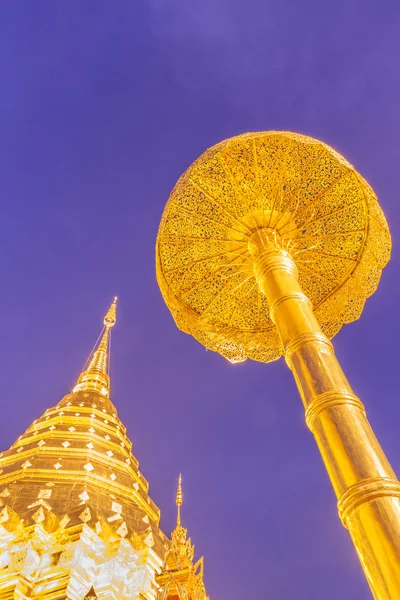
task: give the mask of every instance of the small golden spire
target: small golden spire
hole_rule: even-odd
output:
[[[119,297],[115,296],[113,302],[110,307],[109,311],[107,313],[104,318],[104,326],[110,328],[114,326],[116,322],[116,305],[118,298]]]
[[[175,528],[171,535],[171,551],[179,560],[183,559],[187,560],[191,563],[193,561],[194,553],[194,547],[191,543],[191,539],[187,539],[187,529],[184,528],[181,523],[181,507],[183,503],[182,478],[181,473],[179,476],[176,496],[177,514],[177,523]]]
[[[176,495],[177,515],[177,527],[181,527],[181,516],[180,509],[183,503],[182,481],[182,476],[180,473],[178,481],[178,486]]]
[[[110,388],[110,381],[108,373],[109,347],[110,331],[116,322],[116,309],[117,297],[115,297],[113,302],[104,318],[104,329],[102,337],[97,349],[93,352],[88,366],[80,375],[76,385],[73,389],[73,392],[92,390],[99,392],[105,396],[109,396]]]
[[[183,503],[182,480],[181,474],[179,477],[176,498],[176,504],[178,508],[177,525],[171,535],[171,542],[165,558],[164,567],[163,571],[157,578],[157,582],[161,587],[163,599],[170,600],[184,597],[188,600],[209,600],[205,588],[203,578],[203,557],[194,564],[194,548],[190,538],[187,538],[187,529],[181,525],[180,509]]]

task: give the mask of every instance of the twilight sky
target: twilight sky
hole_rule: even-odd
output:
[[[317,0],[18,0],[3,0],[0,5],[0,270],[2,282],[0,347],[2,378],[0,444],[5,449],[39,415],[70,391],[100,330],[102,318],[115,293],[120,297],[118,322],[113,332],[112,397],[133,441],[133,449],[150,484],[151,495],[162,511],[162,527],[168,534],[174,526],[176,476],[183,471],[185,500],[183,516],[199,555],[205,555],[206,584],[212,600],[309,600],[366,599],[370,596],[352,546],[337,517],[335,498],[312,436],[305,425],[302,405],[284,361],[265,365],[249,362],[234,366],[177,330],[162,300],[155,281],[154,246],[159,220],[170,190],[183,171],[204,149],[229,136],[248,131],[283,129],[305,133],[329,143],[353,163],[375,189],[391,227],[394,243],[392,261],[384,272],[378,292],[368,302],[359,322],[345,327],[334,340],[338,356],[356,392],[365,402],[370,420],[395,470],[400,473],[398,366],[400,249],[399,175],[400,5],[397,0],[339,0],[330,3]]]

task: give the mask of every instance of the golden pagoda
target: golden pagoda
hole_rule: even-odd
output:
[[[160,511],[148,494],[149,484],[139,470],[138,462],[131,452],[132,444],[110,398],[109,353],[111,330],[116,321],[116,297],[104,319],[104,328],[85,368],[72,391],[35,421],[10,449],[0,455],[0,599],[82,600],[97,599],[124,600],[207,600],[203,580],[202,559],[194,566],[192,546],[179,522],[171,540],[159,529]],[[178,499],[179,509],[182,502],[182,492],[179,484]]]

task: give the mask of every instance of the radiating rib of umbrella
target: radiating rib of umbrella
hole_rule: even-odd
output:
[[[201,279],[195,283],[192,287],[187,290],[182,290],[182,294],[186,296],[192,292],[201,284],[208,280],[213,275],[225,269],[229,269],[233,266],[242,266],[243,262],[241,263],[229,263],[220,267],[216,270],[211,273],[209,273],[206,277]],[[227,280],[233,277],[239,275],[243,273],[247,273],[250,271],[247,269],[240,271],[236,271],[229,275],[223,275],[223,280]],[[229,281],[227,281],[228,285]]]
[[[236,299],[234,301],[234,306],[231,314],[228,320],[227,325],[229,327],[230,327],[234,316],[239,306],[239,305]]]
[[[294,198],[288,204],[280,215],[277,220],[272,227],[274,229],[278,230],[278,225],[279,223],[285,215],[292,215],[293,219],[296,214],[296,212],[298,209],[299,204],[300,200],[300,196],[298,196],[297,199],[296,207],[293,213],[289,213],[289,208]]]
[[[237,189],[237,184],[227,164],[226,163],[224,156],[220,153],[219,152],[218,157],[219,159],[225,172],[230,180],[233,187]],[[248,203],[248,199],[240,190],[239,193],[239,198],[241,198],[245,201],[242,203],[246,206]],[[255,193],[245,184],[246,189],[249,189],[256,199],[257,201],[257,197]],[[242,184],[243,186],[243,181]]]
[[[333,187],[343,179],[349,175],[352,175],[352,172],[349,170],[337,179],[329,186],[319,194],[314,197],[310,203],[305,206],[295,215],[293,215],[293,218],[297,218],[307,210],[312,207],[315,203],[322,199],[324,195],[328,193]],[[361,201],[359,198],[358,200],[353,203],[346,206],[345,208],[347,209]],[[327,218],[332,214],[336,214],[333,212],[327,214],[319,218]],[[303,225],[299,225],[295,230],[301,228]],[[282,231],[285,232],[285,226]],[[291,232],[293,230],[289,230],[287,233]],[[314,216],[316,210],[314,208]],[[305,222],[309,223],[309,220]]]
[[[332,237],[343,236],[360,233],[365,233],[365,229],[358,229],[356,230],[350,230],[342,233],[338,232],[329,234],[323,234],[323,239]],[[301,240],[308,239],[313,237],[320,238],[322,234],[312,234],[304,235],[306,234],[302,234],[297,236],[293,236],[289,239],[297,240]]]
[[[333,216],[341,212],[346,212],[352,207],[363,202],[361,199],[355,202],[343,208],[343,207],[321,216],[322,217],[315,218],[315,209],[311,218],[300,225],[293,231],[299,231],[311,222],[316,223],[324,219],[328,219]],[[321,234],[323,238],[326,234]],[[351,233],[351,230],[346,232],[347,233]],[[292,230],[286,233],[284,237]]]
[[[349,167],[343,166],[344,172],[336,179],[326,188],[322,190],[315,196],[310,204],[314,204],[320,200],[325,195],[336,185],[344,179],[348,177],[348,176],[353,177],[354,173]],[[310,206],[306,205],[300,212],[300,214]]]
[[[327,278],[327,276],[326,275],[322,275],[316,271],[312,270],[308,268],[306,263],[303,260],[302,265],[302,269],[304,269],[310,272],[312,275],[325,282]],[[330,295],[336,292],[338,288],[336,288],[328,295]],[[315,305],[317,306],[323,301],[322,299],[318,305]],[[325,297],[324,300],[326,299]]]
[[[220,153],[218,156],[220,159],[222,163],[224,170],[230,178],[232,183],[235,188],[237,187],[237,183],[229,168],[229,167],[226,163],[225,157]],[[246,180],[242,180],[244,181],[241,181],[241,185],[245,187],[254,197],[257,201],[258,200],[258,196],[255,191],[254,191],[247,185]],[[244,193],[240,192],[240,196],[247,200],[247,198],[242,194]]]
[[[289,196],[292,196],[292,201],[295,197],[295,194],[297,194],[311,173],[319,163],[324,150],[321,149],[316,157],[312,162],[310,167],[307,171],[302,178],[301,182],[292,192]],[[286,206],[284,211],[277,221],[272,227],[277,228],[279,222],[284,214],[287,214],[289,206],[290,206],[291,202]],[[300,194],[297,198],[297,203],[296,208],[293,214],[293,218],[298,210],[299,203],[301,198]]]
[[[235,271],[234,273],[224,276],[227,279],[239,273],[252,271],[252,266],[250,265],[246,256],[244,256],[244,260],[240,262],[231,262],[228,264],[223,266],[230,269],[232,266],[239,267],[246,265],[246,268],[241,271]],[[235,259],[239,257],[238,256],[233,259],[231,260],[237,260]]]
[[[251,272],[249,276],[232,289],[232,292],[234,292],[238,289],[245,283],[254,276],[252,272]],[[245,270],[235,273],[235,275],[240,275],[238,274],[247,273],[248,275],[249,271],[248,270]],[[224,279],[228,280],[232,278],[231,276],[228,276]],[[229,282],[230,281],[227,281],[227,285]]]
[[[341,260],[349,261],[354,262],[358,262],[358,259],[353,259],[348,257],[335,254],[326,253],[326,252],[319,250],[315,250],[315,253],[321,255],[321,256],[325,256],[329,258],[333,258]],[[318,259],[313,260],[313,262],[319,263]],[[301,259],[298,259],[299,263]]]
[[[183,239],[203,241],[205,242],[212,241],[212,242],[216,241],[226,243],[231,243],[233,242],[238,243],[242,244],[248,242],[245,240],[222,238],[205,237],[197,236],[193,236],[185,234],[174,234],[168,233],[168,238],[176,238],[177,242]]]
[[[241,234],[239,235],[244,235],[248,232],[241,230],[236,229],[233,227],[225,224],[221,224],[221,222],[211,218],[205,215],[202,215],[202,213],[196,213],[180,205],[178,206],[177,207],[177,212],[182,212],[191,216],[198,217],[202,219],[207,220],[220,226],[227,227],[225,228],[230,229],[236,233]]]
[[[272,207],[270,211],[269,220],[268,218],[268,223],[266,226],[266,228],[271,228],[271,226],[272,216],[275,210],[276,205],[278,200],[278,195],[280,190],[278,189],[276,193],[274,201]],[[279,199],[280,201],[285,196],[283,195],[281,195]]]
[[[247,298],[252,293],[256,290],[254,289],[258,289],[258,285],[255,279],[252,285],[248,291],[244,295],[243,299]],[[247,281],[253,277],[251,275],[247,280]],[[240,305],[240,302],[239,303]]]
[[[227,255],[229,253],[234,253],[237,251],[235,250],[240,250],[240,248],[235,248],[237,249],[230,250],[226,250],[213,255],[209,255],[199,259],[193,260],[189,263],[192,265],[207,261],[216,258]],[[178,266],[173,268],[165,272],[169,274],[182,269],[181,265]],[[239,254],[237,255],[239,256],[244,253],[247,249],[246,247],[246,250]]]
[[[252,138],[253,154],[254,158],[255,172],[256,184],[258,192],[260,191],[259,182],[259,173],[257,155],[257,151],[256,147],[255,138]],[[262,211],[262,198],[260,193],[258,194],[258,198],[259,210]]]
[[[245,251],[239,254],[233,259],[224,265],[221,266],[207,274],[207,276],[202,278],[191,287],[183,292],[186,295],[193,291],[194,290],[200,285],[207,281],[213,276],[220,271],[221,271],[230,267],[232,262],[239,256],[247,252],[247,248],[246,247]]]
[[[321,257],[332,258],[342,262],[349,262],[356,263],[358,262],[358,258],[354,259],[355,258],[350,258],[346,256],[342,256],[328,253],[326,253],[320,250],[316,250],[312,252],[317,254]],[[304,261],[308,260],[308,258],[304,257],[300,257],[297,261],[297,262]],[[319,264],[321,259],[317,258],[311,260],[316,263]]]
[[[226,288],[230,282],[229,283],[229,278],[225,278],[227,279],[226,283],[222,288],[212,299],[202,312],[202,316],[205,316],[204,315],[213,304],[220,296]],[[241,282],[231,290],[231,294],[235,292],[243,285],[253,277],[253,275],[251,275]],[[238,276],[238,273],[234,274]]]
[[[309,219],[305,221],[300,225],[290,230],[283,234],[281,234],[281,239],[286,239],[287,235],[290,233],[294,232],[299,231],[308,225],[312,222],[315,216],[316,212],[314,209]],[[293,236],[291,236],[292,240]]]
[[[291,253],[293,257],[294,257],[304,252],[310,251],[314,249],[323,243],[322,239],[321,241],[314,245],[306,248],[301,249],[297,251],[296,252],[295,247],[294,245]],[[289,240],[292,241],[292,240],[293,239]]]
[[[241,304],[237,298],[234,299],[235,306],[230,317],[227,325],[230,326],[232,322],[233,317],[237,309],[241,307]],[[253,291],[255,287],[258,287],[258,285],[255,281],[253,285],[245,296],[245,299]],[[247,280],[247,281],[252,278],[250,276]],[[258,314],[258,322],[259,320],[259,312]]]
[[[247,268],[240,271],[236,271],[233,273],[225,276],[225,279],[229,279],[238,274],[245,273],[249,273],[250,269],[252,272],[252,269],[250,264],[248,264]],[[236,265],[234,266],[240,266],[244,265],[248,262],[246,259],[240,263],[231,263],[233,264],[228,266]]]
[[[313,303],[315,309],[325,302],[330,297],[337,293],[343,285],[349,278],[347,274],[336,286],[334,289],[321,295],[322,296],[318,303]],[[312,271],[314,277],[318,278],[326,283],[326,282],[331,283],[335,281],[335,280],[325,274],[321,275],[317,270],[316,272],[314,267]],[[304,260],[302,263],[302,269],[305,269],[311,272],[311,270],[308,265]]]
[[[279,183],[277,183],[277,190],[276,194],[275,199],[272,206],[269,221],[270,224],[271,216],[276,205],[277,196],[283,180],[283,172]],[[293,144],[293,140],[289,138],[287,141],[288,141],[287,146],[281,158],[281,161],[283,164],[289,151]],[[267,210],[264,207],[264,203],[262,203],[260,208],[263,211]],[[269,224],[264,224],[265,227],[269,227]],[[266,199],[265,195],[264,197],[264,201]]]
[[[227,282],[227,283],[223,288],[211,301],[204,310],[202,314],[203,317],[204,315],[210,307],[218,298],[223,292],[226,288],[229,282]],[[231,290],[232,294],[234,292],[251,279],[252,275],[248,277],[244,280],[245,281],[240,282],[236,287]],[[238,301],[236,297],[234,300],[235,305],[233,309],[230,317],[228,321],[228,326],[230,324],[237,307],[238,303]]]
[[[261,244],[262,242],[261,233],[257,223],[253,214],[254,213],[250,213],[250,216],[254,224],[255,228],[255,232],[257,233],[258,239],[260,242]]]
[[[279,191],[281,191],[281,189],[284,177],[285,171],[284,172],[282,168],[282,171],[279,183],[277,183],[277,185],[275,197],[271,210],[267,227],[268,229],[271,225],[271,221],[273,213],[275,209],[278,197]],[[281,160],[282,164],[285,164],[286,157],[289,151],[293,144],[293,140],[289,138],[289,141]],[[284,198],[282,194],[281,199]]]
[[[369,252],[376,262],[377,264],[381,261],[380,260],[369,246],[364,244],[364,248],[362,249],[366,252]]]
[[[293,252],[292,251],[291,244],[294,250],[295,246],[295,245],[293,241],[293,238],[289,238],[288,242],[287,240],[286,251],[289,253]]]
[[[196,181],[195,183],[191,177],[189,181],[202,193],[211,201],[222,210],[225,214],[233,219],[238,223],[244,227],[247,231],[249,231],[249,227],[237,217],[233,214],[228,211],[225,207],[218,202],[209,194],[202,189],[200,185],[196,184]],[[242,233],[244,232],[239,232]]]
[[[247,269],[245,269],[242,271],[235,271],[235,273],[231,275],[227,275],[224,277],[229,278],[235,274],[241,272],[248,272],[249,268],[250,269],[252,270],[252,266],[248,263],[247,250],[247,246],[244,251],[240,253],[236,253],[236,256],[226,265],[225,266],[231,268],[229,267],[235,266],[240,267],[246,264],[246,263],[249,265]],[[237,263],[232,261],[234,261],[239,257],[244,257],[242,261]],[[231,252],[228,253],[231,254]]]

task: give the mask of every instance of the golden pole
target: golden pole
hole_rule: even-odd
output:
[[[390,232],[374,192],[352,165],[333,149],[322,142],[296,133],[271,131],[244,134],[224,141],[206,151],[180,178],[171,194],[162,217],[156,245],[157,278],[164,298],[179,328],[192,335],[208,349],[218,352],[232,362],[251,359],[267,363],[283,355],[295,378],[306,412],[306,423],[314,434],[337,497],[340,518],[349,531],[376,600],[400,600],[400,486],[366,418],[364,406],[354,394],[335,357],[331,339],[343,325],[359,318],[366,300],[377,288],[382,270],[389,260],[391,247]]]
[[[270,315],[278,330],[285,350],[286,362],[292,371],[304,405],[307,424],[315,437],[338,500],[338,510],[342,523],[349,531],[373,594],[377,600],[394,600],[400,597],[400,485],[367,420],[363,404],[353,392],[335,356],[332,344],[322,332],[314,315],[310,301],[302,291],[297,279],[297,269],[295,263],[286,251],[279,248],[275,235],[270,229],[256,230],[249,241],[249,249],[254,258],[254,274],[259,287],[268,300]]]

